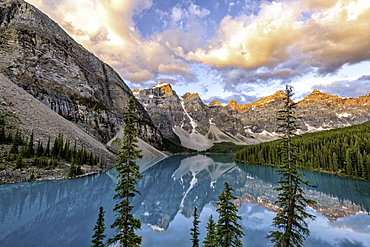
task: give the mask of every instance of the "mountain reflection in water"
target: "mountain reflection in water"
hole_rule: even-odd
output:
[[[246,235],[243,240],[243,246],[269,246],[269,240],[264,237],[272,229],[271,223],[277,209],[273,203],[278,193],[272,189],[277,185],[279,176],[272,167],[240,164],[233,162],[231,155],[178,155],[163,159],[143,159],[139,161],[143,177],[137,187],[141,194],[133,199],[135,217],[141,219],[143,226],[139,234],[143,236],[143,246],[190,246],[190,229],[192,225],[192,213],[195,205],[200,213],[201,240],[205,235],[205,228],[209,215],[217,216],[215,203],[223,189],[223,184],[226,180],[235,190],[235,195],[239,197],[235,202],[239,208],[239,213],[243,218],[242,224]],[[104,206],[106,213],[105,219],[107,235],[112,236],[115,232],[109,227],[114,218],[112,210],[115,203],[112,198],[116,181],[116,171],[112,169],[101,174],[71,180],[35,182],[6,185],[0,185],[0,246],[89,246],[100,205]],[[307,209],[318,218],[313,222],[309,222],[311,234],[304,246],[370,246],[370,216],[364,212],[370,208],[370,182],[343,178],[304,170],[305,176],[317,188],[305,188],[308,197],[318,201],[317,209]]]

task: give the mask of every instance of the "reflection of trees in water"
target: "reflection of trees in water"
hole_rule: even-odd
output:
[[[5,185],[1,186],[0,217],[0,246],[24,246],[23,240],[26,239],[29,246],[38,246],[41,242],[43,246],[54,246],[56,242],[62,244],[59,246],[83,246],[90,241],[92,234],[92,229],[100,205],[107,205],[110,211],[113,206],[112,195],[114,187],[114,182],[107,176],[102,176],[97,175],[77,179],[58,181],[50,181]],[[107,213],[112,218],[112,213]]]

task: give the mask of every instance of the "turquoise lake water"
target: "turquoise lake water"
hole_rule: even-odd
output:
[[[231,155],[175,155],[163,160],[153,159],[143,159],[139,161],[144,178],[140,180],[137,189],[142,193],[133,200],[135,218],[142,220],[142,229],[138,232],[143,238],[143,247],[174,247],[191,246],[190,235],[193,220],[191,215],[196,205],[200,214],[201,242],[206,234],[205,227],[210,215],[217,217],[215,204],[224,187],[223,184],[226,180],[235,190],[234,194],[240,198],[235,202],[239,208],[239,214],[244,218],[241,222],[244,228],[243,246],[257,247],[268,246],[271,242],[264,237],[272,228],[271,224],[276,210],[274,203],[277,193],[273,188],[277,186],[279,177],[274,168],[234,163]],[[0,246],[15,247],[52,246],[89,246],[99,207],[103,206],[106,212],[105,220],[107,236],[112,236],[115,231],[108,226],[114,221],[113,207],[116,202],[112,199],[116,182],[116,171],[112,169],[95,175],[76,179],[57,181],[47,181],[0,185]],[[370,210],[370,182],[351,179],[304,170],[305,176],[315,187],[304,188],[308,197],[318,201],[317,207],[307,209],[310,213],[316,215],[316,221],[308,221],[311,234],[305,241],[305,246],[311,247],[352,247],[370,247],[370,216],[365,212]]]

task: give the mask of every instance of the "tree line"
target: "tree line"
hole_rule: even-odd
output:
[[[370,121],[362,124],[343,128],[303,134],[299,136],[295,136],[291,141],[297,146],[298,151],[301,155],[300,160],[297,160],[296,165],[300,168],[322,171],[342,175],[370,180]],[[235,159],[240,162],[256,164],[280,166],[283,161],[278,149],[279,141],[273,141],[254,145],[248,146],[236,153]]]
[[[7,126],[4,117],[0,117],[0,145],[7,145],[9,148],[4,151],[2,155],[6,162],[15,162],[14,169],[21,169],[26,168],[29,166],[41,169],[53,169],[57,167],[62,163],[69,163],[70,165],[68,176],[71,177],[82,174],[81,166],[84,165],[105,167],[106,165],[105,160],[87,151],[85,147],[78,147],[76,141],[73,144],[68,138],[66,141],[61,133],[56,136],[52,142],[49,136],[46,146],[39,140],[35,143],[33,130],[29,136],[22,133],[19,129],[15,129],[11,126]]]

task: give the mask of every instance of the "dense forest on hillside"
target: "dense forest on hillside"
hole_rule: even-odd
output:
[[[335,174],[370,180],[370,121],[359,125],[343,128],[304,134],[293,138],[292,141],[298,147],[298,151],[302,156],[302,161],[296,164],[303,169],[309,169],[330,172]],[[248,146],[236,153],[235,159],[241,162],[255,164],[271,165],[278,166],[282,164],[281,156],[278,150],[279,140],[271,142]]]

